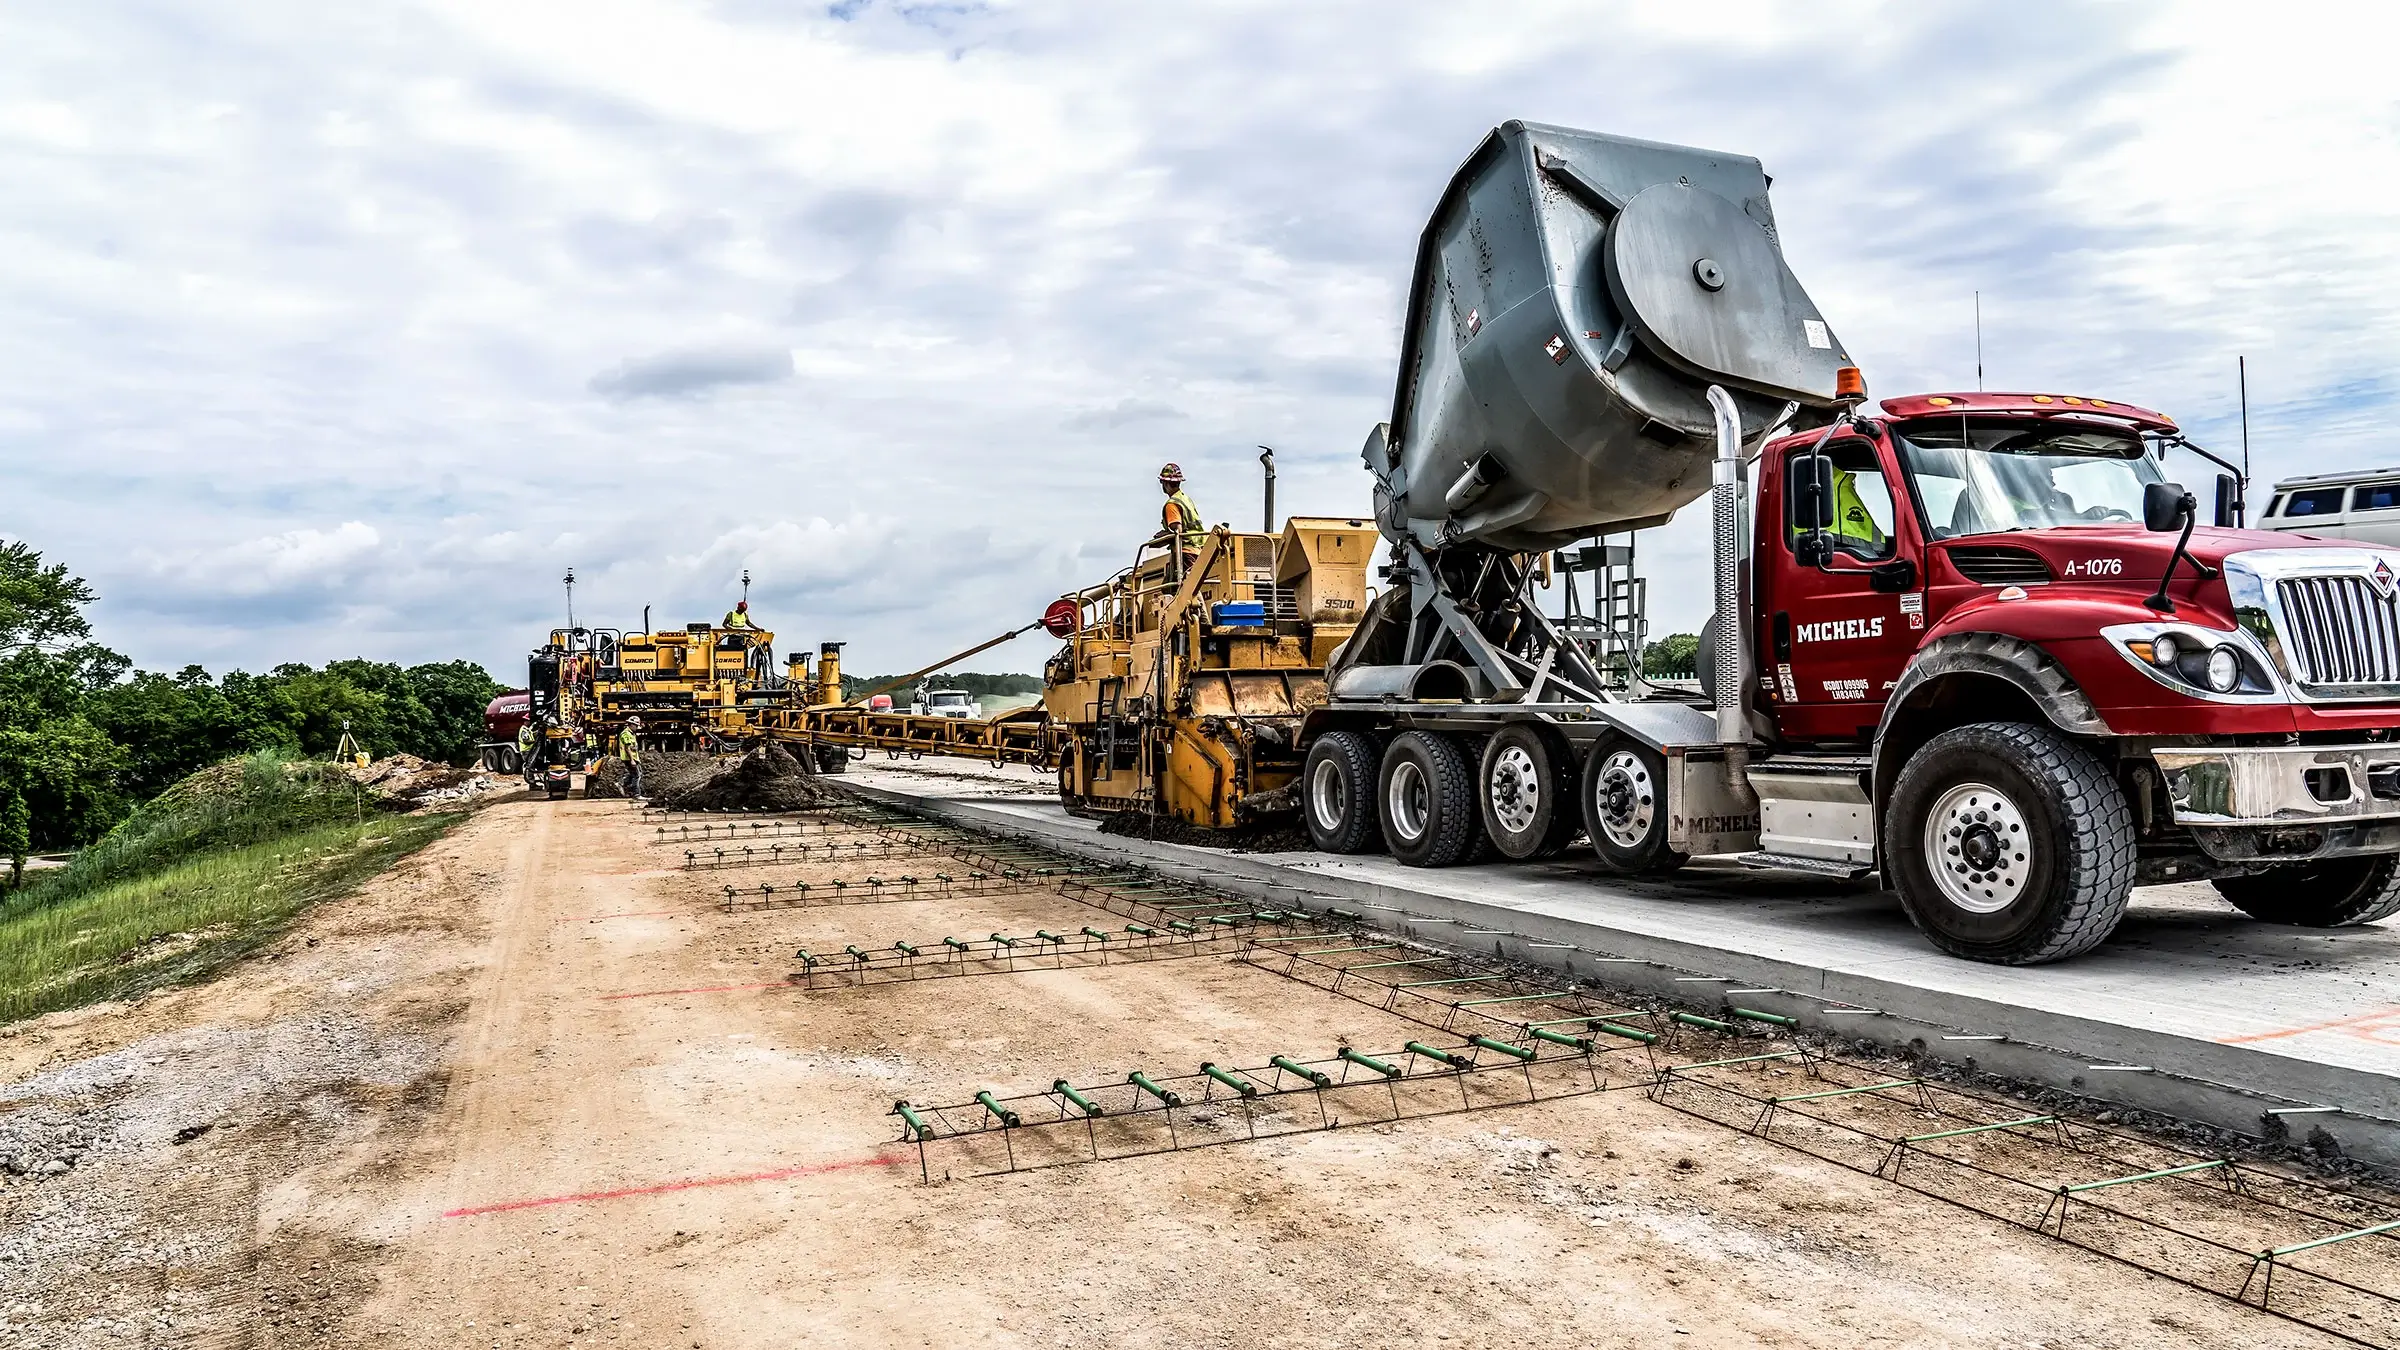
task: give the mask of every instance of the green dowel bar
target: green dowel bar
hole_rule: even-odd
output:
[[[1130,923],[1125,926],[1125,932],[1144,937],[1153,937],[1157,934],[1155,929],[1136,923]]]
[[[1192,933],[1197,931],[1197,926],[1179,919],[1169,921],[1168,926],[1171,930],[1183,933]]]
[[[1182,1105],[1182,1099],[1175,1093],[1158,1085],[1139,1069],[1128,1074],[1127,1081],[1139,1089],[1155,1097],[1170,1108]]]
[[[951,936],[945,936],[942,940],[945,946],[964,952],[972,951],[970,944],[961,941]]]
[[[1589,1039],[1575,1037],[1552,1031],[1543,1027],[1528,1027],[1529,1033],[1539,1040],[1572,1048],[1583,1053],[1589,1053],[1593,1045]]]
[[[1798,1026],[1797,1018],[1739,1007],[1733,1007],[1728,1010],[1730,1016],[1781,1026]]]
[[[1732,1032],[1735,1028],[1729,1023],[1686,1012],[1677,1011],[1670,1014],[1671,1020],[1682,1024],[1719,1032]]]
[[[1867,1085],[1799,1094],[1780,1095],[1769,1099],[1776,1104],[1811,1101],[1876,1092],[1892,1088],[1920,1086],[1922,1079],[1892,1080]]]
[[[804,969],[813,969],[820,959],[804,948],[800,948],[796,953],[796,957],[803,965]]]
[[[1251,916],[1255,921],[1271,923],[1279,923],[1287,921],[1290,917],[1281,911],[1273,910],[1261,910],[1254,912]]]
[[[895,941],[892,945],[894,950],[898,951],[909,957],[916,957],[919,953],[919,949],[905,941]]]
[[[1282,1055],[1272,1056],[1270,1062],[1272,1066],[1294,1074],[1320,1088],[1331,1086],[1332,1082],[1330,1076]]]
[[[2227,1167],[2231,1165],[2229,1160],[2219,1159],[2108,1179],[2057,1187],[2059,1195],[2076,1194],[2097,1189]]]
[[[1012,948],[1016,945],[1015,941],[1001,934],[995,932],[989,935],[989,940],[1001,947]]]
[[[2321,1247],[2358,1238],[2400,1230],[2400,1221],[2394,1221],[2268,1250],[2260,1253],[2258,1260],[2276,1259]]]
[[[1104,944],[1110,940],[1111,935],[1086,924],[1081,930],[1082,934],[1093,938]]]
[[[1352,1063],[1389,1078],[1396,1078],[1402,1075],[1402,1070],[1395,1066],[1343,1046],[1337,1053],[1340,1059]]]
[[[1313,949],[1294,952],[1298,956],[1312,956],[1386,950],[1393,949],[1397,944],[1384,943],[1356,946]],[[1320,938],[1323,936],[1311,934],[1307,938]]]
[[[1054,944],[1063,944],[1064,938],[1046,929],[1037,929],[1036,937],[1042,941]]]
[[[1454,1068],[1463,1067],[1465,1061],[1453,1053],[1412,1040],[1405,1043],[1404,1047],[1408,1052],[1431,1059],[1438,1063]]]
[[[2014,1120],[1977,1125],[1963,1128],[1906,1136],[1902,1142],[1912,1144],[1978,1134],[1993,1131],[2025,1126],[2053,1123],[2058,1119],[2053,1115],[2036,1115]]]
[[[1657,1034],[1604,1021],[1599,1021],[1592,1024],[1595,1031],[1649,1045],[1655,1044],[1659,1038]]]
[[[1014,1128],[1021,1124],[1021,1118],[1014,1112],[1000,1103],[988,1089],[976,1092],[975,1100],[982,1105],[996,1118],[1000,1120],[1004,1128]]]
[[[1392,986],[1401,989],[1412,989],[1430,987],[1487,982],[1507,978],[1503,976],[1490,976],[1456,977],[1399,983]]]
[[[845,953],[852,957],[853,961],[864,962],[869,959],[868,954],[855,945],[855,944],[845,946]]]
[[[1329,908],[1324,912],[1329,916],[1336,919],[1355,922],[1363,919],[1363,914],[1357,911],[1339,908]]]
[[[1365,963],[1343,967],[1347,971],[1359,971],[1443,963],[1447,962],[1452,958],[1444,957],[1428,957],[1413,959]]]
[[[1214,925],[1232,926],[1242,921],[1245,916],[1237,914],[1220,914],[1208,916],[1207,922]]]
[[[1536,1052],[1530,1048],[1517,1046],[1488,1037],[1479,1035],[1471,1038],[1471,1043],[1477,1046],[1510,1056],[1521,1061],[1532,1061],[1536,1056]]]
[[[1105,1114],[1104,1109],[1089,1099],[1062,1078],[1054,1082],[1052,1089],[1083,1111],[1089,1117],[1096,1117]]]
[[[903,1119],[906,1133],[918,1142],[934,1138],[934,1131],[921,1119],[908,1101],[902,1100],[895,1103],[894,1112]]]
[[[1258,1089],[1255,1085],[1235,1077],[1213,1063],[1205,1062],[1200,1066],[1203,1074],[1215,1081],[1231,1088],[1244,1097],[1257,1096]]]

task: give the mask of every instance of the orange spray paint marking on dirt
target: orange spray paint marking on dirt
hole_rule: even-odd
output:
[[[748,1174],[688,1179],[656,1184],[462,1207],[444,1211],[441,1218],[459,1218],[568,1204],[576,1204],[669,1193],[693,1189],[758,1183],[861,1168],[894,1166],[905,1160],[901,1157],[880,1155],[825,1163],[808,1164]]]

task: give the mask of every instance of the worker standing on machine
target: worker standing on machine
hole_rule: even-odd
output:
[[[638,716],[629,716],[617,736],[618,753],[625,762],[628,770],[627,793],[629,797],[638,798],[643,795],[642,786],[640,750],[638,739],[640,723]]]
[[[720,627],[730,629],[750,629],[754,627],[749,617],[746,598],[738,602],[735,608],[727,612]]]
[[[1162,526],[1149,542],[1153,544],[1176,543],[1179,566],[1174,568],[1174,575],[1180,577],[1196,560],[1198,551],[1207,534],[1197,506],[1183,489],[1184,475],[1178,464],[1169,461],[1159,472],[1159,484],[1167,499],[1162,506]]]
[[[529,713],[520,726],[516,741],[519,768],[520,772],[529,770],[532,760],[532,753],[535,743],[536,733],[533,719]]]

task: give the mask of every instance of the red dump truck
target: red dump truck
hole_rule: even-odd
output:
[[[1586,833],[1603,862],[1623,872],[1668,871],[1695,854],[1736,854],[1752,865],[1884,880],[1933,944],[1969,959],[2028,964],[2086,952],[2115,929],[2135,884],[2202,878],[2258,919],[2320,927],[2374,921],[2400,909],[2400,551],[2240,529],[2240,482],[2221,478],[2209,514],[2164,469],[2208,457],[2159,412],[2085,394],[1937,394],[1868,401],[1843,345],[1784,264],[1763,173],[1755,159],[1513,122],[1494,132],[1449,185],[1420,245],[1392,417],[1366,441],[1391,584],[1327,667],[1329,699],[1307,717],[1299,804],[1317,846],[1440,867],[1486,854],[1545,857]],[[1703,696],[1684,697],[1602,670],[1590,646],[1541,608],[1534,582],[1570,544],[1656,525],[1705,494],[1713,497],[1716,615],[1702,641]]]

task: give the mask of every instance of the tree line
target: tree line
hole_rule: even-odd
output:
[[[270,749],[320,757],[334,752],[344,728],[373,755],[401,752],[462,766],[472,763],[483,732],[482,710],[503,688],[478,664],[461,660],[408,666],[353,658],[316,667],[288,662],[259,675],[237,670],[216,678],[196,664],[172,674],[135,669],[130,659],[93,641],[85,608],[97,598],[86,582],[22,542],[0,541],[0,855],[20,864],[25,854],[77,847],[101,837],[131,810],[194,771],[235,755]]]

